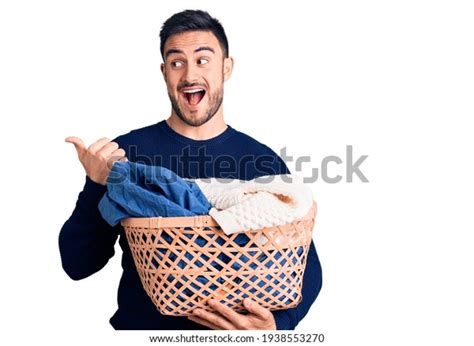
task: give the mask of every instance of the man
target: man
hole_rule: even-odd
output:
[[[160,34],[163,62],[161,68],[171,103],[171,114],[167,120],[139,129],[118,137],[113,142],[104,137],[87,148],[78,137],[67,137],[66,141],[74,144],[81,162],[87,174],[84,189],[79,195],[74,211],[61,230],[59,240],[63,268],[72,279],[78,280],[89,276],[101,269],[114,254],[114,244],[118,236],[123,253],[122,260],[123,272],[118,291],[118,309],[109,321],[115,329],[294,329],[298,322],[305,316],[318,294],[321,286],[321,270],[314,244],[310,246],[303,286],[303,300],[296,308],[271,312],[248,299],[243,302],[249,314],[240,314],[215,301],[209,301],[217,312],[213,314],[197,308],[189,318],[164,316],[159,313],[142,287],[123,230],[120,226],[110,227],[99,214],[98,203],[106,190],[105,186],[112,162],[126,159],[151,165],[158,165],[171,169],[180,176],[186,178],[198,178],[215,177],[249,180],[262,175],[290,173],[285,164],[271,149],[225,123],[223,113],[223,86],[232,74],[233,60],[229,55],[228,42],[223,28],[220,23],[206,12],[187,10],[172,16],[163,25]]]

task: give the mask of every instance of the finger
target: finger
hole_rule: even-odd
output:
[[[88,150],[92,153],[94,154],[99,150],[106,144],[110,142],[111,140],[105,137],[98,140],[89,146]]]
[[[120,148],[111,153],[111,157],[115,158],[120,159],[124,158],[126,155],[126,153],[124,149]]]
[[[189,316],[188,315],[188,319],[194,322],[198,323],[214,330],[219,330],[220,328],[209,322],[196,316],[191,316],[193,315]]]
[[[271,312],[267,309],[261,306],[250,298],[245,298],[243,302],[244,303],[244,307],[251,313],[256,315],[262,319],[267,320],[271,317]]]
[[[95,153],[95,154],[105,158],[108,158],[115,150],[119,149],[119,147],[118,143],[114,142],[110,142],[106,144]]]
[[[84,143],[81,138],[73,136],[68,136],[70,137],[65,138],[65,142],[70,143],[71,143],[74,145],[77,152],[79,154],[81,153],[86,149]]]
[[[237,329],[245,329],[246,325],[245,327],[246,317],[243,315],[238,313],[232,309],[225,305],[220,303],[216,300],[212,299],[208,301],[209,305],[221,315],[231,322],[233,325],[240,327]]]
[[[227,329],[225,330],[238,329],[222,316],[219,314],[211,312],[209,312],[203,309],[196,309],[194,310],[193,311],[193,316],[203,319],[216,326],[220,329]]]
[[[111,153],[111,155],[107,160],[107,165],[109,169],[111,169],[113,165],[114,162],[119,161],[124,161],[125,158],[126,160],[125,154],[126,154],[124,150],[120,148]]]

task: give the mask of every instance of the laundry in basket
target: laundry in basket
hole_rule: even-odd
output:
[[[187,314],[194,307],[205,302],[210,297],[219,298],[237,310],[242,299],[248,296],[260,299],[272,309],[289,307],[301,298],[300,290],[306,256],[311,237],[312,221],[308,234],[308,224],[304,229],[293,226],[290,213],[301,217],[302,203],[291,205],[288,201],[299,199],[308,202],[307,196],[300,193],[286,198],[286,207],[300,208],[299,213],[280,207],[282,192],[296,191],[282,184],[281,176],[276,176],[276,194],[271,194],[271,184],[240,181],[227,181],[220,187],[214,179],[212,186],[202,180],[197,182],[182,179],[171,171],[161,167],[144,165],[127,161],[115,163],[109,176],[106,193],[99,204],[99,210],[106,221],[113,225],[122,220],[135,263],[145,289],[162,313],[171,314]],[[148,228],[134,229],[132,220],[195,220],[185,227],[178,226],[165,229]],[[222,199],[226,195],[220,192],[221,202],[215,199],[217,190],[227,191],[227,210],[213,208],[204,192],[219,206],[223,206]],[[196,232],[195,222],[207,218],[209,225],[203,228],[204,233]],[[244,229],[235,229],[238,223],[258,232],[231,234]],[[201,216],[211,212],[226,226],[227,232],[209,216]],[[246,213],[245,208],[250,209],[250,213],[258,210],[263,217],[262,222],[253,214]],[[164,284],[168,291],[156,288]],[[258,226],[272,226],[259,231]],[[160,297],[152,298],[158,292]],[[259,208],[251,207],[257,203]],[[232,206],[231,201],[238,202]]]
[[[240,234],[226,235],[212,217],[208,216],[157,218],[129,218],[121,221],[144,289],[162,314],[181,316],[188,315],[197,307],[212,311],[206,300],[213,298],[237,311],[244,310],[241,301],[249,296],[260,305],[271,310],[287,309],[295,306],[300,302],[303,276],[316,212],[316,203],[307,215],[288,224],[244,233],[248,238],[243,246],[238,245],[235,240]],[[269,239],[262,246],[261,237]]]

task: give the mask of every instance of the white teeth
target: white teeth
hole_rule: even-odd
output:
[[[183,93],[194,93],[204,91],[203,89],[195,89],[191,90],[184,90]]]

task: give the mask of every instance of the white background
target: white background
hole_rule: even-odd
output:
[[[225,118],[231,126],[249,134],[277,151],[285,145],[292,156],[310,155],[312,160],[301,174],[307,176],[327,155],[338,155],[345,161],[345,145],[353,145],[355,156],[370,155],[361,167],[370,182],[328,184],[319,179],[312,187],[320,208],[314,236],[323,266],[324,286],[308,316],[298,325],[297,332],[323,332],[329,345],[473,345],[473,298],[473,151],[472,127],[474,84],[474,12],[468,1],[254,1],[246,3],[209,1],[3,1],[0,6],[0,88],[2,211],[0,310],[2,317],[1,344],[147,344],[147,333],[115,333],[107,321],[116,309],[116,296],[120,273],[121,249],[103,270],[82,281],[71,281],[62,270],[57,242],[60,227],[71,214],[85,178],[72,145],[62,142],[67,135],[79,135],[88,144],[103,136],[113,137],[166,118],[171,110],[159,67],[161,61],[158,35],[162,22],[174,13],[189,8],[203,8],[222,21],[229,39],[231,55],[235,58],[234,76],[226,83]],[[343,167],[333,164],[330,175],[345,175]]]

